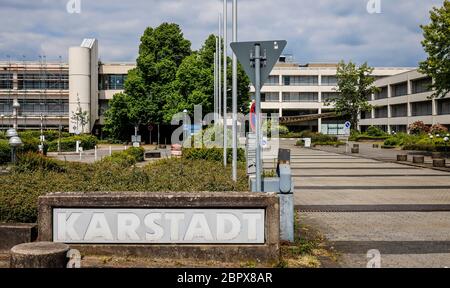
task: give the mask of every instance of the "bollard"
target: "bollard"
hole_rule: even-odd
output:
[[[413,163],[418,164],[423,164],[424,162],[424,156],[413,156]]]
[[[433,159],[433,167],[444,168],[446,167],[446,160],[444,159]]]
[[[352,148],[351,151],[351,153],[356,154],[360,153],[359,152],[359,148]]]
[[[407,155],[397,155],[397,161],[402,162],[408,161],[407,160]]]
[[[10,252],[10,268],[66,268],[68,262],[67,253],[69,250],[68,244],[48,242],[33,242],[31,243],[26,243],[17,245],[12,248]]]
[[[112,156],[112,146],[109,146],[109,156]]]
[[[98,157],[97,152],[97,146],[95,146],[94,150],[95,148],[94,157],[94,161],[96,162]]]

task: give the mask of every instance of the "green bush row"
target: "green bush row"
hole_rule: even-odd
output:
[[[162,191],[192,192],[207,191],[248,191],[248,184],[246,175],[245,164],[239,162],[238,169],[238,183],[232,182],[230,166],[226,168],[214,161],[177,159],[169,159],[155,162],[143,168],[133,167],[125,168],[118,164],[107,161],[101,161],[94,164],[67,163],[65,173],[49,170],[39,169],[27,172],[14,171],[10,174],[0,175],[0,222],[15,222],[32,223],[37,220],[37,201],[39,196],[54,192],[71,192],[76,191],[85,192],[106,191],[110,192],[121,191],[157,192]]]
[[[129,167],[134,165],[138,162],[140,162],[144,161],[144,155],[145,151],[144,148],[140,147],[139,148],[135,147],[131,147],[124,151],[111,153],[113,154],[112,155],[104,158],[102,162],[106,163],[110,162],[118,165],[122,167]]]
[[[79,135],[77,136],[72,136],[64,138],[61,138],[60,143],[60,148],[62,152],[72,152],[76,150],[76,143],[77,141],[81,141],[81,146],[85,150],[89,150],[94,149],[97,144],[98,144],[98,140],[95,136],[91,135]],[[58,151],[58,139],[57,139],[50,142],[48,142],[48,151],[50,152],[54,152]]]
[[[182,154],[184,159],[193,160],[200,160],[219,161],[223,161],[223,148],[184,148]],[[246,162],[245,153],[245,149],[237,149],[237,162]],[[227,160],[230,164],[232,160],[232,150],[230,147],[227,151]]]

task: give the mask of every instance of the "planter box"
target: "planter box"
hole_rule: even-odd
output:
[[[413,156],[413,163],[418,164],[423,164],[424,162],[424,156]]]
[[[406,162],[407,160],[407,155],[397,155],[397,161],[402,162]]]
[[[446,160],[444,159],[433,159],[433,167],[441,168],[445,168],[446,166]]]

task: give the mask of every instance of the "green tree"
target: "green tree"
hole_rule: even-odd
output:
[[[350,61],[347,65],[343,60],[338,64],[337,73],[337,85],[338,87],[336,91],[339,93],[339,97],[334,98],[327,101],[325,105],[334,105],[337,115],[341,116],[348,117],[355,130],[358,124],[358,115],[362,112],[369,111],[373,108],[368,102],[367,96],[378,91],[377,87],[373,86],[375,79],[370,76],[373,71],[373,67],[369,67],[367,63],[365,63],[359,67]]]
[[[425,74],[431,77],[434,81],[432,85],[436,92],[432,95],[435,97],[443,97],[450,92],[450,0],[445,0],[441,8],[434,7],[430,12],[431,23],[427,25],[422,25],[424,40],[422,41],[422,45],[429,57],[424,61],[420,63],[420,71]]]

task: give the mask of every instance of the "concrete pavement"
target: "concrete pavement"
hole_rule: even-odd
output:
[[[366,267],[368,261],[367,252],[374,248],[381,252],[381,267],[445,267],[450,265],[450,173],[428,169],[378,161],[361,157],[336,153],[342,151],[321,151],[294,147],[295,141],[282,141],[282,147],[291,149],[293,173],[296,188],[295,195],[295,205],[300,211],[301,221],[319,230],[330,242],[341,255],[339,264],[344,267]],[[389,161],[397,152],[391,151],[379,158]]]

